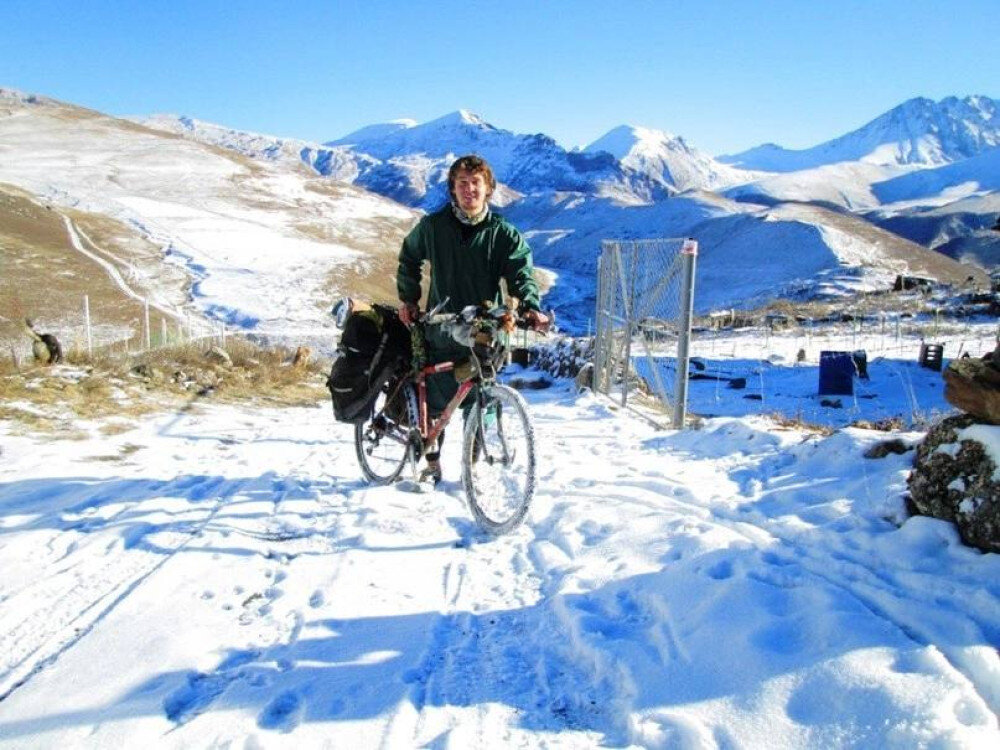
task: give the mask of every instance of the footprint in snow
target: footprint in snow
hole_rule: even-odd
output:
[[[287,733],[292,731],[301,723],[304,706],[301,696],[294,691],[288,691],[279,695],[267,705],[258,718],[258,726],[264,729],[268,729]]]
[[[166,697],[163,706],[166,717],[172,722],[179,724],[184,724],[202,712],[222,694],[231,681],[229,676],[218,674],[190,673],[186,679],[186,684]]]

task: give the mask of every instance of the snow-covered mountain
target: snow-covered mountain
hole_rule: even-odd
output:
[[[606,152],[614,156],[623,167],[648,176],[666,188],[679,190],[698,189],[718,190],[729,186],[746,182],[754,177],[751,173],[722,164],[703,152],[689,145],[683,138],[655,129],[627,125],[623,125],[613,129],[586,147],[585,152],[592,153]]]
[[[925,98],[915,98],[907,101],[848,134],[804,150],[792,150],[770,143],[736,154],[717,157],[719,161],[746,169],[776,172],[792,172],[840,162],[858,161],[883,165],[914,165],[931,166],[945,164],[972,157],[1000,144],[1000,102],[985,96],[969,96],[964,98],[948,97],[938,102]]]
[[[627,202],[647,201],[673,193],[675,188],[657,177],[632,170],[608,153],[567,151],[545,134],[517,134],[490,124],[480,116],[465,110],[459,110],[423,124],[405,121],[369,126],[325,145],[332,147],[344,147],[379,161],[360,172],[356,182],[371,190],[423,209],[433,209],[445,201],[447,169],[457,156],[474,152],[487,159],[495,171],[498,181],[518,195],[543,191],[573,191],[616,195]]]

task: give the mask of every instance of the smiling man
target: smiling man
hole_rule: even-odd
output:
[[[445,312],[457,312],[469,305],[479,305],[486,301],[502,303],[500,280],[506,281],[508,294],[519,299],[521,313],[537,329],[545,328],[550,321],[540,310],[538,286],[533,276],[533,262],[531,249],[516,228],[490,209],[488,202],[496,187],[496,181],[490,165],[478,155],[466,155],[452,163],[448,176],[450,202],[439,210],[424,217],[403,241],[397,274],[397,290],[401,301],[400,318],[409,325],[418,315],[421,293],[422,263],[430,262],[430,286],[426,304],[430,309],[446,298]],[[468,351],[442,332],[430,329],[427,336],[428,363],[467,359]],[[457,389],[457,383],[450,372],[428,378],[428,403],[433,416],[440,413]],[[436,482],[441,476],[437,453],[428,453],[428,473]]]

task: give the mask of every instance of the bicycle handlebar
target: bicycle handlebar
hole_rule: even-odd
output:
[[[437,311],[446,304],[447,298],[430,311],[417,318],[420,322],[430,325],[436,325],[462,323],[470,326],[478,319],[491,318],[497,321],[501,320],[506,316],[512,316],[515,327],[524,330],[533,330],[533,325],[526,317],[519,315],[517,309],[511,309],[505,306],[500,306],[488,309],[477,306],[469,306],[457,313],[441,313]],[[551,311],[545,315],[549,318],[549,324],[546,329],[538,332],[545,333],[554,321],[556,315]]]

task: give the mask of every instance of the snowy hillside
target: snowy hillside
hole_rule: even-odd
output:
[[[717,157],[719,161],[746,169],[779,172],[792,172],[834,163],[858,161],[882,165],[914,165],[931,166],[949,163],[974,156],[988,149],[1000,145],[1000,102],[984,96],[970,96],[963,99],[948,97],[937,102],[924,98],[911,99],[852,132],[811,148],[802,150],[789,150],[772,143],[763,145],[742,153]]]
[[[304,168],[257,160],[45,98],[4,90],[0,96],[0,182],[12,184],[36,196],[39,202],[59,210],[77,209],[114,218],[163,249],[164,262],[179,264],[190,277],[193,311],[238,327],[281,333],[318,333],[326,329],[328,304],[348,280],[365,281],[388,244],[390,255],[415,217],[412,211],[365,191],[308,174]]]
[[[883,204],[936,199],[952,201],[970,195],[1000,191],[1000,147],[996,147],[966,159],[933,168],[910,172],[875,184],[872,189],[878,200]]]
[[[231,150],[252,158],[281,163],[291,169],[304,164],[319,174],[344,182],[354,182],[366,158],[346,149],[326,147],[316,143],[234,129],[184,116],[160,114],[149,116],[133,117],[129,120],[146,127],[178,135],[200,142]]]
[[[613,200],[573,194],[527,197],[504,211],[519,226],[531,228],[527,233],[539,264],[555,270],[559,278],[548,299],[560,313],[560,321],[572,330],[584,331],[594,313],[594,278],[601,240],[655,237],[695,237],[699,243],[694,306],[698,313],[725,308],[749,308],[780,297],[804,298],[826,296],[846,296],[862,291],[890,288],[897,273],[911,273],[961,285],[972,272],[984,283],[983,274],[881,229],[860,218],[805,204],[785,203],[769,207],[725,199],[713,193],[688,193],[650,205],[624,207]]]
[[[974,195],[938,205],[938,200],[929,201],[929,205],[923,205],[923,201],[915,201],[914,205],[893,204],[868,213],[867,218],[874,223],[954,258],[980,266],[988,270],[1000,267],[1000,233],[991,230],[1000,215],[1000,191],[993,191],[983,195]]]

